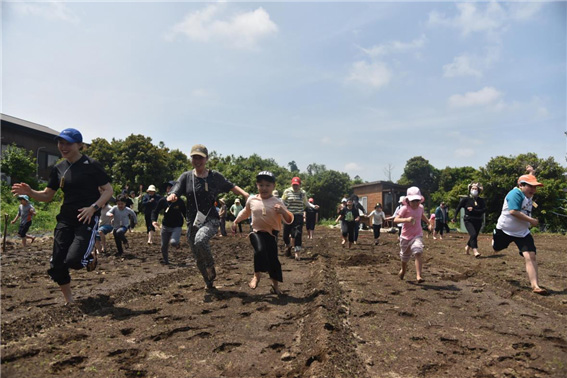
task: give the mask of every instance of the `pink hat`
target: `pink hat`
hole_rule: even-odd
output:
[[[419,188],[415,186],[414,186],[407,189],[406,201],[410,202],[414,200],[420,200],[420,204],[424,202],[424,197],[422,196]]]
[[[308,200],[311,204],[312,202],[313,204],[314,200],[313,198],[309,198]]]

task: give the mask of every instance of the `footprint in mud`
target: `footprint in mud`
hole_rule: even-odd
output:
[[[360,318],[367,317],[373,317],[377,315],[378,314],[374,311],[369,311],[365,312],[363,314],[359,315]]]
[[[54,374],[58,373],[62,371],[67,367],[72,367],[77,365],[81,363],[85,360],[87,359],[87,357],[81,356],[73,356],[73,357],[60,361],[55,362],[50,365],[50,369],[49,369],[52,374]]]
[[[415,317],[415,314],[411,313],[412,312],[403,311],[399,311],[398,314],[399,316],[406,317]]]
[[[243,317],[247,317],[251,316],[252,313],[250,312],[242,312],[238,314]]]
[[[174,298],[167,301],[167,303],[171,304],[175,303],[179,303],[186,302],[186,300],[183,295],[179,294],[174,294],[173,296]]]
[[[188,338],[188,340],[190,340],[197,337],[203,339],[211,337],[212,335],[211,333],[204,331],[199,333],[198,333]]]
[[[120,333],[124,336],[127,336],[131,334],[134,330],[134,328],[122,328],[124,329],[120,329]]]
[[[280,352],[285,349],[285,344],[277,343],[275,343],[270,345],[266,348],[263,348],[261,352],[262,353],[264,353],[269,349],[273,350],[279,353]]]
[[[214,349],[213,348],[213,352],[217,353],[226,352],[230,352],[236,348],[242,345],[241,343],[224,343],[222,344]]]
[[[136,349],[119,349],[108,353],[107,357],[116,357],[116,362],[119,364],[123,364],[132,365],[142,360],[145,356],[140,350]]]
[[[530,349],[534,347],[535,345],[532,343],[524,342],[522,343],[516,343],[512,344],[512,347],[515,349]]]

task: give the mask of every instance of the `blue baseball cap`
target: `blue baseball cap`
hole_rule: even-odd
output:
[[[71,143],[82,143],[83,141],[82,134],[77,130],[73,128],[68,128],[61,131],[61,133],[55,138],[57,139],[61,138]]]
[[[28,195],[20,195],[16,198],[21,199],[23,199],[29,202],[29,198]]]

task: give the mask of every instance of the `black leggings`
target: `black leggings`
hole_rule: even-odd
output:
[[[249,237],[254,250],[254,272],[268,272],[270,278],[283,283],[283,278],[281,266],[278,257],[277,236],[277,232],[273,235],[267,232],[260,231],[258,232],[252,232]]]
[[[471,248],[476,249],[478,248],[478,244],[477,240],[482,224],[482,220],[465,220],[464,223],[470,237],[467,243],[467,247],[468,246]]]

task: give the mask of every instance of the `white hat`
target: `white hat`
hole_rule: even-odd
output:
[[[146,191],[146,192],[150,192],[151,191],[156,192],[156,187],[152,184],[153,185],[149,185]]]
[[[405,196],[401,196],[399,199],[398,203],[403,203],[406,197]]]
[[[424,197],[422,196],[419,188],[415,186],[414,186],[407,189],[407,194],[406,198],[408,202],[409,201],[420,200],[420,204],[424,202]]]

